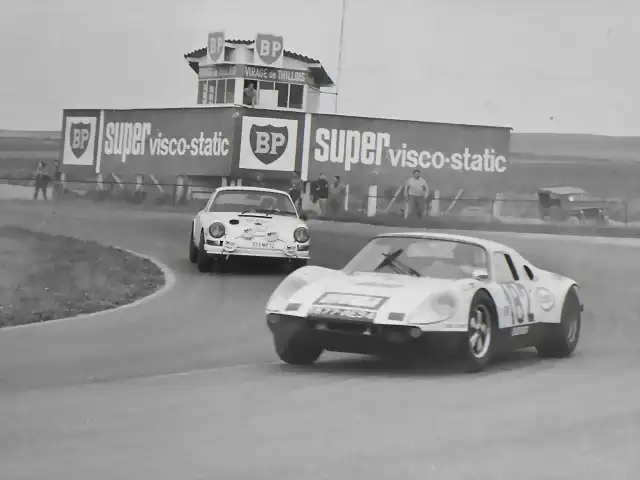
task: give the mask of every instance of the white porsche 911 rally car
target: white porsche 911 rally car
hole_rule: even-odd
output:
[[[305,266],[310,258],[311,241],[305,215],[298,212],[289,194],[279,190],[265,188],[236,186],[218,188],[211,195],[203,209],[197,214],[192,222],[189,247],[189,259],[202,272],[209,271],[230,256],[265,257],[285,260],[295,268]]]
[[[511,248],[488,240],[442,233],[391,233],[375,236],[341,271],[315,266],[307,266],[288,275],[273,292],[266,307],[267,324],[273,335],[276,353],[285,362],[298,365],[313,364],[325,350],[330,351],[376,355],[403,353],[415,349],[420,352],[428,348],[451,342],[466,359],[468,370],[476,372],[482,370],[495,353],[534,346],[540,356],[557,358],[572,355],[580,336],[582,304],[577,281],[535,267]]]

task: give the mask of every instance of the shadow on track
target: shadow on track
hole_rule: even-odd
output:
[[[449,356],[445,357],[428,356],[410,359],[398,358],[390,358],[358,355],[353,357],[333,359],[320,359],[316,364],[306,367],[294,366],[282,363],[266,366],[270,371],[291,374],[314,375],[312,374],[346,376],[363,376],[394,378],[432,377],[449,377],[453,375],[469,375],[466,371],[465,364],[461,359]],[[483,373],[471,375],[475,377],[520,370],[524,373],[529,369],[533,372],[539,372],[541,368],[550,369],[561,359],[553,361],[540,358],[532,348],[501,355],[495,359]]]

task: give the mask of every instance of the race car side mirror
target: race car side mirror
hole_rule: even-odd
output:
[[[478,269],[473,271],[472,276],[475,279],[481,281],[485,281],[489,279],[489,276],[487,271],[483,269]]]

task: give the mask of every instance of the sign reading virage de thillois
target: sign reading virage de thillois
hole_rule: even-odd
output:
[[[179,175],[183,174],[221,176],[228,175],[230,170],[233,130],[231,117],[228,110],[178,109],[174,110],[140,110],[104,111],[100,164],[101,173],[122,173]]]

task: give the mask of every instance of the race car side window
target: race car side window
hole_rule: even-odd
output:
[[[535,277],[530,267],[526,263],[524,259],[519,255],[515,254],[513,257],[509,256],[511,259],[513,264],[516,268],[519,277],[523,279],[526,277],[529,281],[534,281]]]
[[[523,268],[528,278],[533,281],[534,279],[535,281],[535,276],[532,270],[531,269],[528,265],[524,265]]]
[[[513,279],[516,281],[520,280],[519,279],[519,275],[516,268],[511,256],[505,253],[504,256],[512,275]]]
[[[510,257],[503,253],[497,253],[493,254],[493,269],[496,282],[501,283],[513,282],[513,281],[518,279],[516,271],[514,276],[514,273],[509,263]]]

